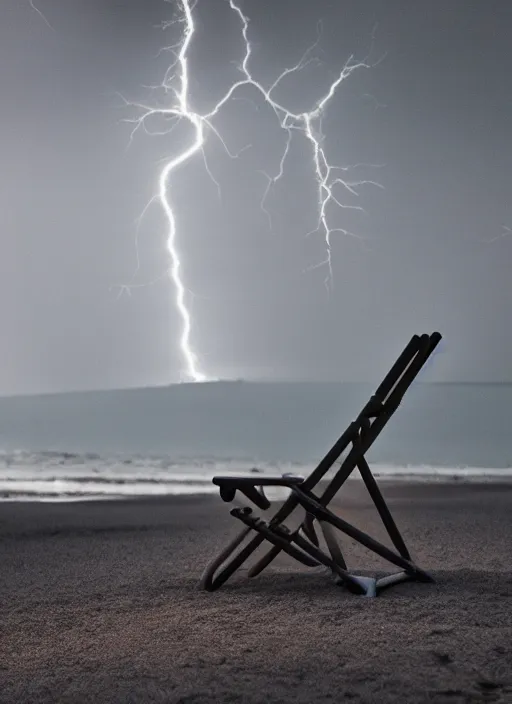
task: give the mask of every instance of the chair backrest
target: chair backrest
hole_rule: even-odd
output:
[[[415,379],[425,363],[441,340],[440,332],[431,335],[413,336],[413,337],[373,396],[347,431],[348,441],[342,451],[352,442],[352,448],[335,476],[322,494],[321,503],[327,505],[357,465],[358,458],[366,453],[375,441],[399,406],[405,394]],[[307,481],[313,479],[314,471]]]
[[[331,480],[325,489],[319,501],[326,506],[356,467],[358,458],[369,449],[400,404],[406,392],[442,338],[441,333],[435,332],[429,335],[413,336],[380,385],[356,419],[349,426],[302,484],[306,490],[311,490],[321,481],[352,442],[352,447],[335,476]],[[298,504],[293,494],[280,508],[272,520],[274,524],[287,518]]]

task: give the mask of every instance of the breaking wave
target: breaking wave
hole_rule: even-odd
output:
[[[94,453],[38,452],[0,452],[0,500],[65,501],[113,499],[147,496],[161,496],[195,494],[213,494],[218,491],[211,481],[215,474],[263,474],[278,475],[290,473],[306,476],[314,469],[312,465],[289,463],[268,463],[212,458],[172,460],[168,457],[120,456],[103,456]],[[512,468],[504,468],[409,466],[375,464],[371,466],[375,476],[381,480],[432,481],[505,481],[512,478]],[[354,480],[360,479],[357,470],[353,475]]]

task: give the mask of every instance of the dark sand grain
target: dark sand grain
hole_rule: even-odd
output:
[[[349,595],[323,575],[307,573],[283,558],[252,582],[238,574],[220,591],[210,595],[196,588],[204,564],[238,527],[218,498],[196,497],[74,504],[0,504],[0,702],[5,703],[160,702],[198,704],[205,702],[278,703],[353,702],[413,704],[417,702],[512,702],[512,485],[457,485],[385,484],[383,489],[400,528],[420,565],[433,571],[437,584],[402,584],[372,600]],[[361,486],[353,482],[336,509],[357,525],[382,536],[379,520]],[[376,564],[363,549],[347,547],[349,564],[368,568]]]

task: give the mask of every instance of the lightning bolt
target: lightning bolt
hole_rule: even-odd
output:
[[[176,21],[183,24],[182,38],[178,44],[166,49],[174,54],[175,59],[167,70],[160,87],[171,101],[168,106],[161,107],[125,100],[125,104],[138,108],[139,115],[131,121],[134,125],[129,141],[140,128],[147,134],[152,134],[147,122],[156,116],[171,119],[172,123],[168,133],[183,119],[192,127],[193,140],[175,157],[166,161],[159,174],[157,191],[144,211],[154,202],[158,203],[166,217],[167,225],[166,246],[170,264],[168,272],[175,290],[175,304],[182,322],[179,344],[187,378],[198,383],[208,379],[200,368],[198,357],[191,344],[192,320],[186,301],[186,291],[182,275],[182,263],[177,242],[177,215],[171,196],[172,178],[181,166],[197,155],[202,155],[207,171],[213,179],[204,150],[207,134],[211,133],[217,137],[231,158],[239,156],[230,152],[215,123],[223,108],[241,88],[250,86],[274,112],[278,124],[286,136],[285,146],[275,174],[265,173],[267,184],[260,203],[271,223],[266,204],[271,189],[284,175],[286,162],[294,135],[300,135],[311,147],[311,167],[317,188],[317,227],[309,234],[322,234],[325,244],[325,258],[311,269],[322,266],[327,267],[326,286],[330,285],[333,279],[332,258],[332,235],[337,232],[347,236],[358,237],[347,229],[331,223],[330,208],[364,210],[359,206],[342,203],[340,193],[344,191],[356,197],[360,187],[369,184],[382,188],[377,182],[365,180],[348,180],[346,173],[356,167],[336,166],[329,161],[324,144],[322,129],[322,118],[340,86],[357,69],[370,67],[366,61],[355,62],[351,56],[338,73],[326,92],[309,111],[294,112],[281,103],[275,96],[278,88],[286,77],[299,71],[315,60],[312,55],[320,36],[295,65],[282,71],[270,86],[265,86],[253,76],[250,65],[253,49],[249,36],[249,19],[236,0],[225,0],[239,20],[245,48],[244,56],[238,68],[241,75],[208,113],[198,114],[190,105],[188,56],[196,28],[193,11],[196,4],[189,0],[177,0],[181,16]]]
[[[31,7],[51,30],[54,31],[54,29],[42,11],[35,5],[34,0],[29,0],[29,3]]]

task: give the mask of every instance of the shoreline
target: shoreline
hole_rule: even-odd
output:
[[[175,491],[128,493],[114,493],[100,492],[66,494],[57,492],[33,492],[33,493],[5,491],[0,496],[0,505],[12,503],[45,504],[107,502],[152,500],[179,499],[186,497],[219,497],[218,488],[209,481],[202,483],[195,482],[185,483],[177,481]],[[473,486],[488,485],[508,487],[512,486],[512,468],[509,474],[501,475],[500,473],[470,474],[459,475],[445,474],[419,475],[421,474],[385,475],[383,476],[374,471],[374,476],[379,484],[389,487],[396,485],[417,486],[435,485],[439,487],[446,486],[460,486],[469,485]],[[349,484],[363,485],[361,476],[353,476],[348,479]]]

